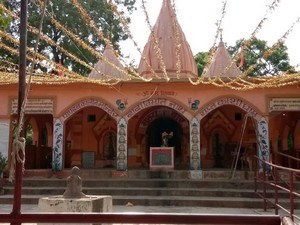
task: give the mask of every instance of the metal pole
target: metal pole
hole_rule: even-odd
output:
[[[19,58],[19,76],[18,99],[18,125],[20,121],[21,108],[25,97],[26,81],[26,57],[27,35],[27,18],[28,4],[28,0],[21,0],[21,5],[20,28],[20,35]],[[17,160],[16,161],[15,176],[14,195],[13,208],[11,214],[14,215],[21,215],[21,197],[23,181],[22,180],[23,167],[22,163]],[[11,225],[21,225],[21,222],[12,222]],[[24,155],[20,154],[20,157],[25,157]],[[23,132],[20,133],[21,137]]]

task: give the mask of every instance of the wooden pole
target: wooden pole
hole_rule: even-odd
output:
[[[27,35],[27,18],[28,4],[28,0],[21,0],[21,5],[20,28],[20,35],[19,58],[19,76],[18,99],[18,125],[20,121],[21,109],[25,97],[26,81],[26,57]],[[23,180],[22,181],[23,169],[23,164],[16,159],[15,178],[14,191],[14,195],[13,208],[11,214],[14,215],[21,215],[21,199]],[[12,222],[11,225],[21,225],[21,222]],[[21,158],[25,157],[20,151],[19,153]],[[20,137],[25,132],[20,131]]]

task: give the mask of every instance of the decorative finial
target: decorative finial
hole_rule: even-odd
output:
[[[223,39],[223,34],[222,36],[223,29],[221,28],[219,29],[220,33],[220,40],[222,43]]]

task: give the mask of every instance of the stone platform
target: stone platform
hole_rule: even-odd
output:
[[[113,211],[112,202],[112,196],[97,196],[87,195],[86,197],[80,198],[65,198],[62,196],[55,196],[40,198],[38,204],[38,211],[41,212],[53,212],[57,213],[68,212],[111,212]],[[45,225],[53,225],[55,224],[49,223]],[[89,224],[84,224],[87,225],[91,225]]]

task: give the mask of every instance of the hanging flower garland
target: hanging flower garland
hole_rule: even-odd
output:
[[[86,50],[90,51],[90,53],[97,57],[99,59],[103,61],[112,67],[120,72],[125,74],[130,77],[133,76],[129,74],[124,70],[120,68],[114,64],[109,61],[104,57],[100,54],[94,49],[88,45],[83,41],[76,35],[68,29],[66,28],[62,25],[49,14],[51,13],[47,13],[50,18],[51,23],[58,29],[72,38],[72,40],[76,42],[79,45]],[[42,4],[40,0],[36,0],[40,5]]]
[[[130,68],[130,66],[128,66],[120,56],[113,48],[113,46],[110,40],[105,37],[102,31],[99,30],[99,28],[97,28],[95,21],[89,16],[85,9],[83,9],[83,8],[77,0],[71,0],[73,4],[76,8],[81,16],[89,27],[93,29],[93,31],[97,34],[100,39],[104,41],[107,46],[111,46],[113,52],[117,58],[122,60],[123,64],[125,64],[127,68]],[[132,73],[136,76],[133,76],[125,71],[121,71],[127,76],[129,75],[131,77],[140,79],[146,81],[146,80],[133,70],[131,70],[131,74]],[[117,67],[116,64],[115,66]]]
[[[214,78],[205,78],[201,77],[195,82],[189,79],[191,83],[195,85],[200,84],[204,84],[213,85],[217,87],[224,87],[235,90],[249,90],[257,88],[268,88],[279,87],[298,84],[300,83],[300,73],[294,74],[285,74],[274,77],[264,77],[246,78],[238,77],[233,79],[228,77],[224,78],[218,76]],[[33,81],[36,84],[56,84],[79,83],[93,83],[112,86],[120,82],[120,80],[106,82],[92,80],[92,81],[66,69],[64,71],[68,77],[59,77],[48,74],[40,75],[39,76],[35,75]],[[17,83],[17,77],[15,73],[2,72],[0,75],[0,85]],[[7,46],[3,43],[0,43],[0,47],[14,54],[18,55],[18,50],[14,48]],[[295,22],[291,27],[278,41],[284,41],[293,30],[295,24],[299,22],[300,18]],[[252,34],[251,38],[254,38],[257,32],[262,28],[262,24],[266,21],[267,17],[265,16],[261,21]],[[0,36],[10,41],[17,47],[18,43],[16,40],[4,33],[0,32]],[[275,44],[265,52],[263,59],[269,56],[276,46]],[[97,57],[101,59],[98,53],[91,51],[94,49],[89,49],[89,46],[83,44],[84,47]],[[49,37],[42,35],[43,39],[49,44],[54,45],[49,38]],[[47,60],[48,63],[54,63],[42,55],[38,55],[39,60]],[[279,1],[278,0],[273,2],[270,8],[273,10],[278,5]],[[27,58],[32,61],[31,50],[29,48]],[[244,41],[244,46],[250,45],[250,39]],[[76,56],[72,57],[72,53],[69,53],[69,57],[80,63],[76,58]],[[77,36],[70,31],[70,36],[76,40]],[[61,31],[64,27],[57,22],[52,23],[58,27],[62,26]],[[30,32],[36,33],[33,27],[29,27]],[[239,54],[236,52],[234,59],[239,58]],[[54,64],[55,68],[63,70],[62,68]],[[225,7],[223,7],[222,17],[223,19],[223,11],[225,14]],[[148,17],[148,24],[152,30],[150,23]],[[222,28],[219,25],[217,33]],[[0,8],[4,8],[2,4],[0,4]],[[225,68],[226,72],[230,66],[229,66]],[[135,75],[131,77],[138,79]],[[159,54],[158,50],[155,54]],[[175,8],[174,3],[172,8]],[[66,27],[65,30],[69,31]],[[66,50],[65,54],[68,54]],[[85,67],[92,68],[87,66]],[[224,0],[223,4],[225,4]]]
[[[127,21],[124,17],[122,13],[120,13],[117,9],[117,5],[115,4],[111,1],[108,2],[108,3],[110,7],[114,14],[118,16],[118,18],[122,25],[125,32],[128,36],[128,38],[132,41],[138,52],[142,55],[142,52],[136,41],[135,41],[131,32],[129,28],[128,22]],[[147,66],[147,68],[149,68],[151,73],[152,73],[154,77],[158,77],[156,73],[155,72],[152,67],[146,59],[144,56],[142,59],[146,64]],[[152,79],[153,78],[146,79],[148,78],[142,78],[146,81],[151,81]],[[130,69],[132,69],[131,66]]]
[[[155,53],[161,68],[163,72],[164,77],[168,82],[170,79],[167,74],[166,67],[161,51],[160,46],[159,48],[159,43],[155,34],[152,26],[151,26],[149,17],[148,13],[146,9],[145,2],[145,0],[142,0],[142,7],[144,14],[146,18],[146,22],[150,30],[152,39],[154,46]]]
[[[175,1],[173,0],[172,3],[173,13],[174,13],[172,17],[175,36],[175,44],[174,42],[175,47],[176,63],[176,71],[177,79],[181,78],[180,77],[181,69],[181,43],[179,31],[179,26],[176,11]]]

